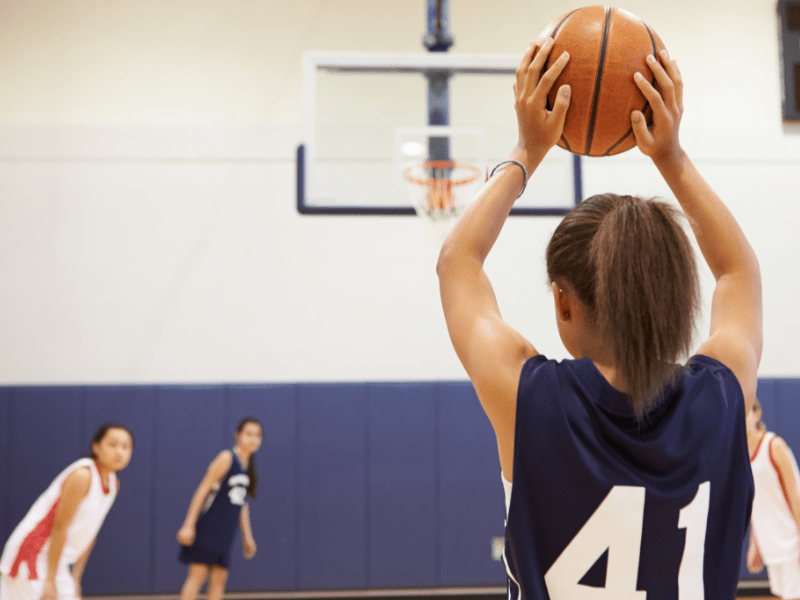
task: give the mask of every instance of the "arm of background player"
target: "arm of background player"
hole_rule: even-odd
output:
[[[205,500],[215,485],[219,483],[231,467],[233,457],[230,450],[222,450],[211,463],[203,479],[194,493],[188,509],[186,517],[176,537],[182,545],[188,546],[193,543],[196,534],[195,527]]]
[[[48,554],[48,568],[45,581],[48,588],[52,585],[54,590],[58,566],[66,539],[67,531],[74,517],[80,502],[85,498],[89,491],[91,483],[91,472],[89,467],[82,467],[75,470],[66,477],[62,485],[62,489],[57,508],[52,529]]]
[[[252,532],[249,511],[249,503],[245,502],[240,512],[240,525],[242,533],[242,541],[244,554],[245,558],[250,559],[255,555],[257,547]]]
[[[96,538],[94,538],[84,552],[72,566],[72,576],[74,581],[77,598],[82,598],[82,590],[81,581],[84,570],[91,552],[94,546]]]
[[[751,523],[747,556],[747,567],[750,573],[758,573],[763,570],[764,566],[757,544],[756,537]]]

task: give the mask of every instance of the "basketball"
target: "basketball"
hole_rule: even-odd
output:
[[[649,126],[652,122],[652,112],[646,100],[634,82],[633,76],[638,70],[655,85],[655,78],[646,63],[646,56],[651,54],[655,55],[665,47],[657,34],[638,17],[631,13],[614,7],[590,6],[577,9],[558,18],[545,29],[542,35],[553,38],[554,44],[544,68],[545,71],[566,50],[571,56],[564,70],[556,80],[548,96],[548,110],[554,105],[558,88],[565,83],[571,85],[571,97],[563,133],[557,145],[576,154],[595,156],[607,156],[621,153],[634,147],[636,143],[631,124],[631,111],[641,110]]]

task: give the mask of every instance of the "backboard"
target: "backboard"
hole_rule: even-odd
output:
[[[478,184],[483,183],[487,170],[507,158],[518,137],[513,101],[514,74],[521,58],[513,55],[470,55],[433,52],[416,54],[311,52],[303,56],[303,142],[297,152],[297,207],[302,214],[363,214],[416,215],[402,175],[412,161],[426,161],[442,143],[449,159],[477,167],[481,174]],[[517,202],[511,214],[544,215],[565,214],[581,200],[580,158],[555,147],[531,178],[525,193]],[[446,124],[430,125],[431,114],[443,109],[435,105],[442,99],[431,94],[431,77],[447,80],[443,101]]]

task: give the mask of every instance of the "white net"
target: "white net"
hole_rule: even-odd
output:
[[[419,216],[434,222],[447,221],[454,221],[463,211],[480,186],[480,169],[472,165],[450,161],[428,161],[405,168],[403,174],[412,203]]]

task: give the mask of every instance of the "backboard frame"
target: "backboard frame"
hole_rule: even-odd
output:
[[[365,215],[416,216],[413,206],[374,206],[309,203],[306,195],[307,185],[316,154],[315,146],[317,74],[320,70],[353,73],[424,73],[428,71],[445,70],[453,74],[514,74],[521,59],[515,55],[491,55],[455,54],[438,52],[424,53],[363,53],[341,52],[306,52],[303,56],[303,119],[302,130],[303,140],[296,151],[297,209],[301,215]],[[543,216],[564,215],[582,200],[581,156],[572,155],[573,206],[514,207],[510,215],[525,216]]]

